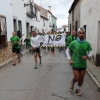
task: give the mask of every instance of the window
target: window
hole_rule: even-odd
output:
[[[44,29],[42,29],[42,33],[44,33]]]
[[[31,33],[33,30],[33,26],[30,26]]]
[[[5,18],[2,14],[0,17],[0,48],[6,46],[7,46],[7,37],[6,24],[6,16]]]
[[[28,37],[29,31],[29,23],[26,23],[26,33]]]
[[[86,33],[86,25],[83,25],[83,27],[85,30]]]
[[[66,28],[64,28],[64,31],[66,31]]]
[[[70,25],[70,35],[71,33],[71,23]]]
[[[18,22],[18,26],[19,30],[21,33],[22,35],[22,23],[19,19]]]
[[[75,30],[77,33],[78,27],[78,21],[76,21],[75,26]]]
[[[13,19],[13,22],[14,32],[17,32],[17,23],[16,19]]]
[[[39,33],[39,29],[38,28],[37,33]]]
[[[85,34],[86,32],[86,25],[83,25],[84,30],[85,28]],[[86,37],[85,38],[86,40]]]
[[[43,26],[45,26],[45,20],[43,18]]]
[[[53,24],[53,28],[55,28],[55,24]]]
[[[74,9],[72,12],[72,21],[74,21]]]

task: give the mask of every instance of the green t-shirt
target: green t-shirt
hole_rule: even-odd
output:
[[[21,39],[17,36],[12,36],[10,39],[12,43],[12,47],[15,48],[20,48],[20,45],[18,44],[13,43],[15,42],[19,42],[20,40]]]
[[[31,36],[29,34],[27,38],[29,38],[27,40],[27,44],[31,45],[29,44],[31,44],[30,38],[31,40]]]
[[[76,40],[77,37],[75,36],[69,35],[71,36],[66,37],[65,42],[67,47],[68,46],[69,46],[72,41]]]
[[[86,68],[87,66],[86,60],[85,60],[81,57],[86,56],[87,56],[87,52],[92,50],[91,46],[90,46],[89,42],[85,41],[86,42],[79,42],[76,40],[75,40],[72,42],[71,43],[68,48],[71,50],[72,50],[72,59],[74,62],[73,66],[71,67],[76,68]]]

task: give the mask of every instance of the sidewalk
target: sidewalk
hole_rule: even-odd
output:
[[[89,61],[87,61],[87,72],[93,80],[97,86],[99,89],[100,87],[100,68],[95,66],[94,64]]]
[[[1,63],[0,64],[0,68],[4,67],[4,66],[13,61],[13,59],[11,58]],[[24,50],[23,52],[22,50],[22,55],[26,54],[28,51],[29,50]]]

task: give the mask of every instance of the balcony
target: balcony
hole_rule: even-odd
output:
[[[27,12],[26,15],[31,18],[35,18],[37,16],[33,13],[29,12]]]
[[[36,16],[36,9],[33,5],[33,2],[29,2],[31,3],[24,4],[24,8],[25,7],[27,6],[27,10],[26,15],[31,18],[35,18]]]

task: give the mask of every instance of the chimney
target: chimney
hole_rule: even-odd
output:
[[[51,6],[48,6],[48,9],[51,13]]]

